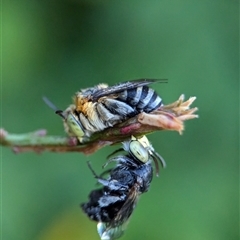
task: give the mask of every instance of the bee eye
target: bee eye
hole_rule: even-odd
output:
[[[69,113],[66,119],[66,123],[69,128],[69,129],[74,135],[74,136],[78,137],[82,137],[84,136],[84,132],[81,124],[76,118],[73,114]]]
[[[148,152],[139,141],[135,140],[133,141],[131,141],[129,146],[130,152],[135,158],[144,163],[146,163],[149,159],[149,154]]]

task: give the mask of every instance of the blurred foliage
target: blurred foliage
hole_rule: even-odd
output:
[[[104,82],[111,84],[126,80],[145,77],[152,78],[169,78],[169,84],[157,84],[153,86],[167,103],[174,102],[182,92],[188,97],[193,95],[198,96],[195,104],[199,109],[200,118],[186,123],[186,130],[182,136],[172,132],[158,132],[150,136],[153,145],[165,159],[168,165],[158,178],[154,178],[150,191],[142,196],[133,215],[126,233],[122,239],[221,240],[239,240],[239,158],[239,1],[234,0],[192,1],[143,1],[76,0],[48,1],[2,1],[2,41],[1,126],[12,132],[20,133],[27,132],[40,128],[47,128],[50,134],[64,134],[61,120],[42,101],[42,96],[46,95],[60,108],[65,108],[71,101],[71,97],[76,90]],[[79,203],[86,201],[88,193],[95,187],[95,181],[85,161],[90,160],[98,173],[107,156],[114,148],[109,146],[90,156],[74,153],[57,154],[47,153],[39,155],[32,153],[15,155],[7,149],[1,148],[2,173],[2,240],[54,240],[99,239],[96,230],[96,224],[88,219],[80,210]]]

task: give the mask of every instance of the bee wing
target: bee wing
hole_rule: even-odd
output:
[[[126,202],[125,202],[120,210],[114,219],[109,223],[105,223],[99,222],[97,227],[101,240],[109,239],[113,240],[118,238],[122,236],[127,226],[129,218],[137,202],[139,194],[139,185],[135,184],[130,190],[129,194],[128,194]]]
[[[96,101],[100,98],[104,96],[108,96],[108,95],[121,92],[125,90],[139,87],[147,85],[158,82],[165,83],[167,82],[167,79],[136,79],[138,80],[133,80],[121,83],[110,87],[97,90],[96,92],[92,94],[92,101]]]
[[[126,202],[125,202],[116,216],[111,223],[111,225],[115,226],[124,224],[129,218],[133,211],[137,202],[139,195],[139,185],[137,182],[130,190],[129,194],[128,194]]]

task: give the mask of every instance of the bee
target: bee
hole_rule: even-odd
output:
[[[145,136],[141,137],[143,138],[138,139],[133,136],[130,140],[123,143],[123,148],[126,152],[126,154],[109,158],[104,167],[105,167],[111,162],[115,162],[117,163],[116,167],[103,172],[99,177],[92,168],[88,161],[88,165],[94,176],[103,187],[92,191],[89,195],[89,202],[81,204],[82,210],[87,214],[89,218],[97,222],[97,229],[101,239],[107,239],[111,240],[116,239],[122,236],[126,228],[129,219],[134,209],[141,194],[147,192],[150,186],[153,176],[152,158],[157,158],[165,168],[165,162],[159,154],[156,154],[153,148]],[[107,171],[110,176],[106,179],[102,177]],[[156,171],[158,171],[158,166],[154,160],[156,167]]]
[[[98,132],[127,120],[129,118],[133,117],[142,112],[148,113],[153,111],[162,106],[162,100],[154,90],[148,87],[149,84],[157,82],[165,82],[168,80],[144,79],[140,79],[138,80],[134,80],[117,84],[113,86],[109,86],[106,84],[100,84],[91,88],[83,89],[76,93],[73,99],[74,103],[69,106],[65,111],[57,110],[55,106],[46,99],[45,102],[56,111],[56,113],[63,118],[65,130],[69,136],[77,137],[80,143],[83,143],[85,139],[89,138],[93,133]]]
[[[159,166],[158,161],[159,161],[164,169],[166,167],[166,163],[162,156],[158,154],[150,143],[147,137],[145,135],[140,138],[135,138],[137,137],[132,136],[130,141],[126,141],[122,143],[123,145],[123,147],[119,149],[118,149],[108,156],[108,158],[115,154],[116,153],[123,150],[129,153],[129,154],[143,162],[147,161],[145,160],[151,158],[152,158],[155,164],[156,170],[156,174],[158,177],[159,173]]]

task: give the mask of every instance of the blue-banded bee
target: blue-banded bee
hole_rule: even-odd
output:
[[[56,110],[56,112],[59,115],[64,119],[64,124],[66,132],[71,136],[77,137],[80,143],[83,143],[85,139],[92,135],[92,134],[113,126],[122,122],[142,112],[148,113],[154,111],[162,105],[162,100],[155,91],[147,86],[152,83],[159,82],[166,82],[166,80],[146,79],[141,79],[120,83],[110,87],[106,84],[100,84],[94,87],[81,90],[74,95],[74,104],[70,105],[65,111],[57,110],[53,106],[49,101],[45,99],[46,103]]]
[[[120,155],[109,158],[105,166],[111,162],[117,162],[116,167],[111,169],[98,176],[92,168],[90,164],[88,163],[90,169],[97,180],[103,187],[92,191],[89,195],[89,202],[81,204],[82,209],[89,217],[91,219],[98,222],[97,229],[101,239],[107,239],[111,240],[119,238],[123,234],[129,219],[137,203],[139,196],[143,193],[148,191],[153,175],[153,170],[151,162],[152,157],[161,156],[156,154],[153,148],[144,135],[141,139],[137,139],[134,137],[130,140],[123,143],[123,148],[127,151],[126,155]],[[162,158],[157,158],[165,168],[166,164]],[[107,172],[109,173],[109,177],[106,179],[102,177]],[[156,161],[154,161],[157,169],[158,169]],[[146,142],[148,146],[144,145]]]

